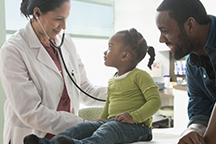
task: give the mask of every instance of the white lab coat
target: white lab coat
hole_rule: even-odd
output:
[[[80,101],[88,105],[94,105],[92,104],[103,105],[103,102],[97,102],[80,93],[70,80],[62,65],[64,80],[62,77],[57,67],[45,49],[41,44],[29,22],[25,27],[14,34],[2,47],[0,51],[0,76],[3,87],[7,97],[4,108],[4,115],[5,119],[4,126],[4,144],[8,144],[10,140],[12,144],[22,144],[25,136],[32,133],[40,137],[44,137],[48,133],[57,134],[84,120],[78,116],[79,104]],[[98,87],[91,84],[87,78],[84,67],[77,53],[74,43],[68,34],[66,34],[64,42],[61,49],[69,71],[74,71],[77,83],[77,84],[81,86],[86,92],[98,97],[98,98],[105,99],[106,93],[106,87]],[[75,111],[75,114],[62,111],[56,111],[64,86],[63,79],[66,85],[67,91],[71,100],[71,111]],[[56,43],[59,44],[61,40],[61,33],[56,38]]]

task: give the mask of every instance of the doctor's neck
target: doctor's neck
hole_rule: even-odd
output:
[[[33,29],[39,40],[40,41],[44,43],[49,46],[50,44],[49,40],[44,32],[41,27],[39,23],[39,21],[38,23],[35,19],[31,19],[31,24]]]

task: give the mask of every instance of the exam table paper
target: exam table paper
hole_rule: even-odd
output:
[[[158,129],[154,129],[152,130],[153,136],[153,137],[152,141],[144,142],[136,142],[130,144],[177,144],[178,141],[181,135],[181,133],[187,128],[156,128]]]

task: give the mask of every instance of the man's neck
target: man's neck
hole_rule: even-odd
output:
[[[207,41],[209,35],[211,24],[210,22],[209,24],[205,25],[200,25],[200,27],[198,31],[197,32],[197,37],[198,35],[197,40],[198,44],[199,42],[197,49],[193,51],[195,54],[199,55],[203,55],[208,57],[208,54],[205,52],[204,47],[205,49],[205,45]]]

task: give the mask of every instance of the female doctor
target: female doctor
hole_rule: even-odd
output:
[[[103,102],[97,102],[94,100],[83,95],[73,84],[70,80],[63,66],[57,50],[49,41],[48,37],[57,45],[61,43],[62,37],[61,29],[66,29],[66,20],[70,11],[70,0],[23,0],[21,4],[21,11],[27,18],[32,17],[26,26],[18,31],[5,42],[0,51],[0,75],[2,84],[7,97],[4,107],[5,120],[4,125],[4,144],[23,144],[23,138],[27,135],[32,134],[49,139],[54,135],[63,131],[78,123],[84,120],[78,116],[79,105],[80,101],[88,105],[94,104],[103,105]],[[77,53],[74,43],[68,34],[65,34],[65,38],[61,47],[64,58],[68,69],[71,73],[77,84],[85,91],[90,94],[102,99],[105,99],[106,91],[106,87],[98,87],[91,84],[87,78],[83,63]]]

